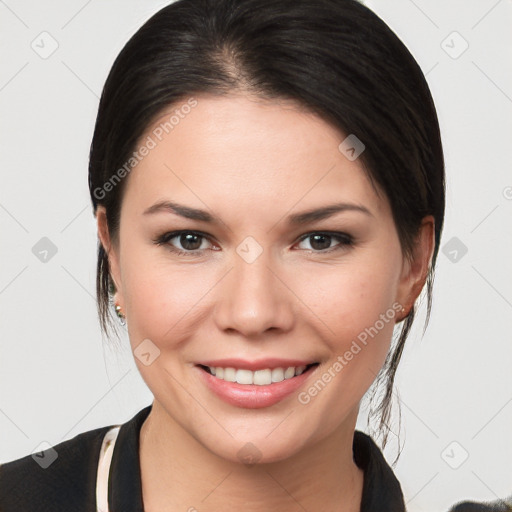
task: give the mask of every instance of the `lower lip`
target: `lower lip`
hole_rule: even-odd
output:
[[[209,389],[226,402],[234,406],[251,409],[262,408],[272,406],[295,392],[315,370],[317,366],[310,368],[302,374],[286,380],[268,385],[245,385],[234,382],[229,382],[215,377],[200,367],[195,367],[197,368]]]

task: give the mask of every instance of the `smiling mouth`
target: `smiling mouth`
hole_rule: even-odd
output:
[[[238,369],[231,367],[214,367],[198,364],[201,369],[220,380],[247,385],[261,385],[259,386],[269,385],[292,379],[309,371],[317,367],[319,363],[314,363],[304,366],[297,366],[270,368],[253,371],[246,369]]]

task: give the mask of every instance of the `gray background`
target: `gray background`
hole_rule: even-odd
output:
[[[96,315],[95,290],[96,231],[87,189],[87,159],[100,92],[114,58],[137,28],[167,1],[76,0],[36,2],[8,0],[0,2],[1,65],[0,70],[0,252],[0,461],[8,461],[70,438],[86,430],[126,421],[153,399],[137,371],[125,336],[118,352],[102,339]],[[431,322],[423,339],[421,314],[409,340],[397,378],[402,414],[401,457],[395,468],[410,512],[442,511],[461,498],[494,499],[512,494],[512,346],[510,333],[512,313],[512,66],[512,0],[374,0],[365,2],[385,20],[411,50],[425,72],[438,108],[447,164],[447,208],[445,229],[437,269]],[[384,453],[392,462],[398,448],[394,435]],[[361,411],[358,428],[365,429],[365,410]]]

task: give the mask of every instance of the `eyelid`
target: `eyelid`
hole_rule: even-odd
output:
[[[311,236],[316,235],[323,235],[330,236],[336,238],[344,239],[347,241],[354,241],[354,237],[348,233],[336,231],[316,230],[317,231],[312,231],[300,236],[299,241],[301,241]]]

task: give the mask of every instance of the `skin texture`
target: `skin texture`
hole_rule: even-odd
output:
[[[364,474],[352,460],[352,444],[360,400],[375,378],[388,352],[394,325],[406,315],[424,285],[434,245],[432,216],[424,218],[412,259],[404,258],[387,198],[373,187],[358,161],[350,161],[337,148],[346,136],[317,116],[289,102],[263,100],[241,94],[222,97],[197,96],[198,103],[130,173],[122,202],[119,238],[110,239],[102,206],[97,213],[99,238],[107,251],[117,291],[116,298],[125,316],[132,349],[148,338],[161,353],[148,367],[135,358],[140,373],[154,396],[153,410],[142,427],[140,453],[145,510],[198,510],[293,511],[298,510],[359,511]],[[269,357],[305,359],[321,363],[299,391],[305,391],[347,351],[360,333],[377,322],[397,302],[406,309],[387,322],[308,404],[300,403],[296,392],[271,407],[250,410],[225,403],[206,387],[195,364],[202,360],[235,357],[251,360]],[[287,224],[287,216],[340,201],[366,207],[370,213],[346,211],[298,227]],[[208,211],[220,221],[216,224],[182,218],[170,212],[142,213],[161,199]],[[208,235],[193,246],[181,244],[179,236],[160,246],[152,240],[174,230],[202,231]],[[235,250],[250,235],[264,251],[250,264]],[[301,235],[328,231],[347,233],[355,239],[351,246],[334,237],[316,243],[311,237],[300,241]],[[257,447],[261,457],[255,466],[242,465],[237,453],[248,441]],[[151,124],[141,142],[175,109],[176,104]],[[175,254],[169,247],[196,252],[196,256]]]

